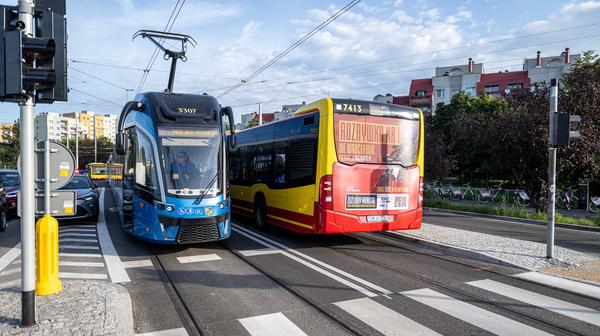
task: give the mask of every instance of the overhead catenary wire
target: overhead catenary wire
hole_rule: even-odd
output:
[[[69,69],[85,75],[95,79],[112,86],[126,91],[127,91],[131,90],[115,83],[109,81],[97,76],[84,71],[78,69],[73,67],[74,66],[70,66]]]
[[[229,88],[222,93],[217,96],[219,97],[224,96],[247,83],[281,59],[313,36],[318,32],[327,26],[360,2],[360,0],[354,0],[349,3],[316,27],[297,41],[281,52],[250,75],[243,79],[237,84]]]
[[[71,91],[73,91],[86,95],[97,99],[111,104],[116,106],[121,107],[121,105],[107,99],[97,96],[93,94],[88,93],[84,91],[76,89],[77,88],[70,88],[68,89]]]

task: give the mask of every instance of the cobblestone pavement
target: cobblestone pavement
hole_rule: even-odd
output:
[[[127,330],[121,328],[123,319],[131,318],[131,311],[127,312],[120,310],[120,301],[124,300],[118,285],[105,281],[83,280],[63,280],[63,290],[60,294],[49,296],[36,296],[36,316],[38,324],[29,328],[20,329],[21,302],[20,298],[21,294],[19,288],[15,287],[0,290],[0,336],[17,335],[114,335],[133,334]]]

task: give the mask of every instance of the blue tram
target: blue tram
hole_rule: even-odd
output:
[[[214,97],[206,95],[182,94],[166,92],[152,92],[138,95],[135,100],[126,104],[119,118],[115,153],[111,157],[111,164],[123,164],[123,178],[109,178],[124,231],[141,239],[157,243],[180,244],[216,241],[229,237],[231,231],[230,220],[230,204],[227,170],[227,146],[223,116],[227,116],[230,125],[234,125],[232,109],[228,107],[222,108]]]

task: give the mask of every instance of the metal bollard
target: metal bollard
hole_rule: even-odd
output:
[[[56,219],[50,215],[45,215],[36,222],[36,260],[37,264],[36,271],[36,295],[50,295],[60,293],[62,289],[62,283],[58,276],[58,223]]]

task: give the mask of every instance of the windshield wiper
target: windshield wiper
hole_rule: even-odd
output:
[[[203,193],[194,201],[193,205],[198,205],[208,193],[208,190],[209,192],[211,186],[214,184],[217,179],[221,174],[221,170],[218,170],[214,177],[211,180],[207,185]]]

